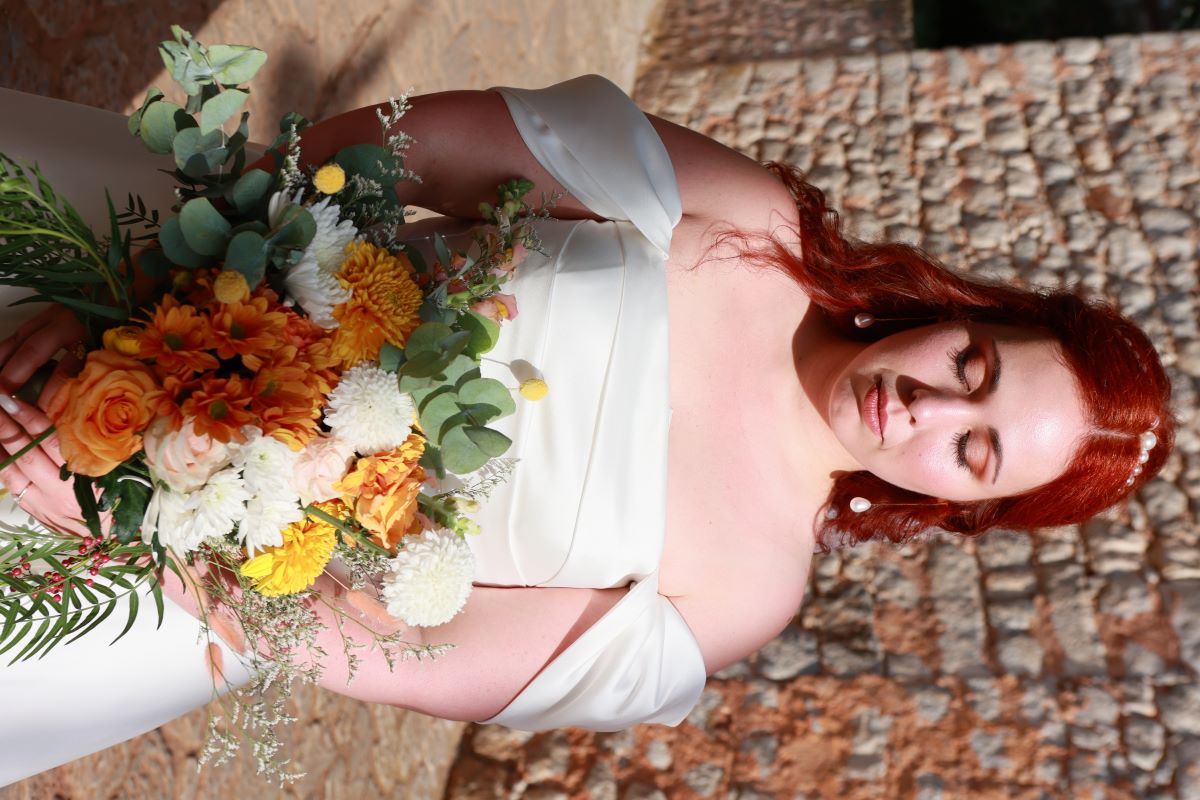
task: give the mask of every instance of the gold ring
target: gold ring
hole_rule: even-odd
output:
[[[84,341],[78,341],[68,346],[68,352],[76,358],[82,360],[86,357],[87,353],[86,345]]]

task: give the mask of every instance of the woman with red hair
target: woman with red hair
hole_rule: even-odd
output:
[[[456,644],[434,664],[398,663],[391,672],[378,651],[362,653],[358,676],[347,686],[339,620],[318,604],[328,623],[322,684],[331,690],[453,719],[492,721],[532,730],[571,724],[612,731],[639,722],[680,723],[699,698],[706,676],[756,651],[785,627],[802,601],[813,551],[880,538],[900,542],[931,526],[974,536],[994,527],[1030,529],[1081,521],[1132,493],[1162,467],[1174,439],[1167,377],[1148,337],[1109,306],[1062,291],[1034,291],[968,279],[906,244],[863,244],[844,237],[821,192],[786,165],[760,165],[688,129],[642,113],[611,83],[591,75],[538,91],[507,89],[417,96],[401,127],[417,140],[405,163],[425,180],[396,187],[402,201],[445,215],[411,228],[448,228],[452,217],[470,221],[497,184],[520,174],[540,192],[563,194],[541,231],[548,255],[530,257],[511,284],[521,311],[505,325],[496,361],[528,360],[542,368],[551,390],[544,402],[520,405],[512,435],[520,466],[484,507],[474,549],[477,585],[463,613],[443,627],[407,631],[406,640]],[[169,685],[137,687],[136,699],[107,689],[97,708],[141,709],[144,716],[107,734],[110,742],[147,730],[208,697],[201,668],[202,651],[150,630],[88,653],[89,674],[119,663],[171,663]],[[59,457],[51,441],[0,477],[34,516],[60,520],[75,500],[57,476]],[[78,336],[61,312],[53,312],[0,345],[0,379],[14,390],[49,356]],[[346,145],[378,135],[374,106],[340,115],[305,132],[302,155],[316,166]],[[105,637],[98,634],[57,650],[26,673],[0,669],[0,694],[9,680],[69,685],[82,648]],[[0,444],[17,448],[47,424],[36,407],[4,396]],[[43,714],[5,710],[24,740]],[[59,761],[102,745],[95,737],[70,748],[55,730]],[[167,594],[193,616],[197,605],[168,572]],[[164,627],[196,632],[182,613]],[[28,752],[18,769],[49,766]],[[328,581],[326,599],[345,604]]]

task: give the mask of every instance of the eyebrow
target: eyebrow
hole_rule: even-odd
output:
[[[994,469],[992,483],[996,483],[1003,459],[1003,455],[1000,437],[996,428],[989,426],[989,436],[996,463]],[[991,338],[991,347],[993,358],[993,364],[989,384],[989,393],[995,392],[1000,379],[1002,364],[1001,357],[994,338]]]

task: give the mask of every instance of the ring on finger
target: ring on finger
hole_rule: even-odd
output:
[[[18,492],[14,495],[15,503],[19,505],[25,495],[30,489],[32,487],[32,483],[28,484]]]

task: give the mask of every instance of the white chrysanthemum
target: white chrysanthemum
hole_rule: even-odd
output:
[[[474,560],[470,548],[461,537],[448,530],[425,531],[420,537],[406,537],[404,547],[391,562],[392,572],[384,577],[382,591],[388,613],[412,626],[431,627],[446,623],[462,609],[471,591],[474,574]]]
[[[188,502],[188,495],[171,491],[165,488],[158,488],[154,492],[147,506],[142,527],[142,539],[144,543],[151,544],[156,531],[161,545],[171,549],[177,554],[181,556],[197,548],[205,537],[199,534],[195,525],[195,513]]]
[[[212,536],[222,537],[230,533],[234,527],[246,515],[246,507],[251,495],[238,469],[227,468],[213,474],[201,489],[188,495],[188,504],[194,512],[194,534],[203,539]]]
[[[338,324],[332,313],[335,306],[349,300],[351,293],[350,289],[343,287],[334,276],[321,269],[315,255],[310,248],[299,262],[289,268],[284,277],[284,286],[286,294],[298,304],[315,324],[326,329],[336,328]]]
[[[252,495],[273,494],[287,495],[291,490],[291,479],[299,454],[274,437],[263,435],[260,429],[247,426],[242,432],[247,435],[246,441],[238,448],[233,461],[234,466],[241,469],[246,488]]]
[[[340,220],[340,207],[332,202],[330,197],[326,197],[308,208],[316,223],[316,232],[306,251],[315,256],[321,271],[331,276],[336,275],[346,257],[345,251],[347,246],[359,233],[351,220]]]
[[[339,383],[329,395],[325,418],[335,438],[351,447],[359,454],[365,456],[393,450],[408,438],[415,409],[411,395],[398,389],[397,376],[371,364],[359,364],[344,373]]]
[[[252,558],[259,552],[268,547],[277,547],[283,544],[282,530],[289,525],[300,520],[305,516],[294,493],[290,496],[259,495],[252,498],[248,504],[245,516],[238,527],[238,537],[241,544],[247,549],[248,557]]]

